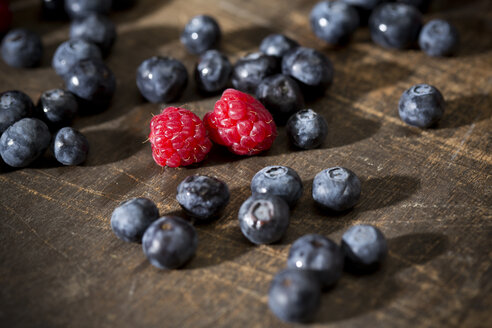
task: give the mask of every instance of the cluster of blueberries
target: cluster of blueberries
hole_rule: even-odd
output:
[[[297,240],[291,247],[287,261],[287,269],[277,274],[272,283],[269,294],[269,306],[278,317],[286,321],[306,321],[312,318],[319,305],[321,290],[330,287],[340,278],[344,266],[353,269],[366,271],[375,269],[385,257],[387,252],[386,240],[381,231],[371,225],[359,225],[351,227],[343,236],[341,249],[336,243],[325,237],[315,234],[306,235]],[[119,205],[113,212],[111,218],[111,227],[117,237],[127,242],[141,242],[144,253],[152,265],[162,269],[176,269],[188,262],[195,253],[198,243],[196,230],[190,222],[178,216],[164,216],[159,218],[158,208],[151,200],[144,198],[134,198]],[[303,194],[303,184],[297,172],[287,166],[268,166],[257,172],[252,179],[251,186],[252,195],[241,206],[238,213],[239,226],[244,236],[255,245],[270,244],[279,241],[285,234],[290,222],[290,211]],[[230,193],[227,184],[215,178],[202,175],[192,175],[183,180],[178,186],[176,199],[187,216],[199,223],[206,223],[218,218],[230,199]],[[326,210],[338,212],[350,209],[358,202],[361,191],[361,183],[357,176],[350,170],[340,167],[334,167],[318,172],[313,181],[312,196],[317,205]]]

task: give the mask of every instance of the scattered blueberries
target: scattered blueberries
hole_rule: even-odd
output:
[[[226,205],[228,203],[230,196],[227,184],[215,178],[203,175],[192,175],[183,180],[178,186],[176,199],[187,214],[200,220],[207,220],[217,216]]]
[[[401,119],[407,124],[421,128],[426,128],[431,126],[438,122],[443,115],[445,107],[445,102],[443,97],[439,90],[433,86],[426,84],[417,84],[406,90],[402,95],[399,102],[399,114]]]
[[[323,54],[314,49],[302,47],[299,47],[286,53],[282,60],[282,73],[291,76],[300,84],[305,96],[316,96],[324,93],[324,92],[332,82],[333,78],[333,67],[331,61]]]
[[[336,1],[328,1],[324,0],[316,4],[312,10],[310,16],[310,21],[311,27],[316,36],[321,39],[332,45],[344,45],[349,41],[352,35],[359,26],[359,16],[356,10],[351,6],[345,3]]]
[[[328,127],[325,119],[320,115],[311,109],[304,109],[292,115],[287,122],[287,134],[293,145],[302,149],[313,149],[320,146],[326,138],[328,130]]]
[[[136,80],[137,86],[143,96],[149,101],[153,103],[170,102],[180,97],[187,85],[188,81],[188,73],[185,66],[179,61],[170,57],[163,57],[155,56],[144,61],[139,67],[137,71],[137,76]]]
[[[82,60],[88,59],[97,60],[102,60],[102,55],[100,50],[98,46],[91,42],[81,39],[73,39],[62,43],[56,50],[52,60],[52,66],[55,70],[58,75],[63,76],[68,72],[73,65]]]
[[[218,45],[221,37],[221,31],[219,26],[215,19],[209,16],[204,15],[200,15],[192,18],[187,24],[180,38],[181,42],[191,54],[201,54],[210,49],[212,49]]]
[[[241,230],[244,236],[254,244],[268,244],[280,240],[287,230],[289,223],[289,207],[285,201],[281,198],[270,194],[254,194],[247,199],[240,207],[238,217]]]
[[[201,57],[195,69],[195,79],[197,87],[199,90],[205,93],[215,93],[224,90],[227,86],[232,70],[232,66],[227,57],[217,50],[207,50]]]
[[[103,56],[107,56],[109,53],[116,39],[116,30],[114,25],[107,17],[96,14],[92,14],[84,18],[74,20],[71,25],[70,30],[70,39],[82,39],[95,44],[99,47]]]
[[[276,58],[257,51],[256,53],[252,53],[238,60],[234,66],[232,76],[231,78],[234,88],[240,91],[254,95],[258,86],[262,80],[268,76],[275,74],[278,70],[278,64]]]
[[[361,189],[361,184],[359,178],[351,171],[345,168],[339,167],[334,167],[332,168],[326,169],[318,173],[313,180],[312,192],[312,196],[315,202],[325,208],[336,211],[343,211],[353,207],[356,204],[360,197]]]
[[[303,189],[302,181],[296,171],[291,168],[284,166],[280,166],[267,166],[256,173],[251,182],[251,190],[253,194],[257,193],[262,194],[271,194],[283,198],[292,208],[302,195]]]
[[[304,103],[302,92],[297,82],[287,75],[277,74],[264,78],[256,89],[256,97],[272,114],[277,124],[285,124],[286,119],[293,113],[294,113],[303,107]]]
[[[53,89],[43,93],[40,98],[37,105],[37,113],[40,119],[41,119],[51,128],[58,128],[70,125],[78,111],[78,104],[75,96],[71,93],[61,89]]]
[[[400,49],[406,49],[416,44],[422,24],[422,16],[417,8],[401,3],[386,3],[376,8],[372,13],[369,20],[369,24],[372,40],[377,44],[385,48]]]
[[[20,91],[13,90],[15,91],[10,91],[4,92],[0,94],[0,134],[4,132],[7,128],[16,122],[23,118],[31,116],[33,111],[34,105],[30,97],[26,94]]]
[[[388,252],[387,242],[381,231],[375,227],[370,225],[355,225],[350,228],[343,234],[341,246],[346,258],[348,268],[360,271],[373,269],[384,260]]]
[[[315,273],[319,281],[324,288],[329,287],[338,281],[342,273],[344,265],[344,256],[342,251],[336,243],[326,237],[316,234],[308,234],[296,240],[292,245],[290,249],[287,261],[287,267],[311,271]]]
[[[161,269],[174,269],[179,267],[186,263],[196,252],[198,242],[196,230],[191,224],[179,217],[175,216],[164,216],[151,224],[144,233],[142,240],[142,245],[144,253],[152,265]]]
[[[270,309],[277,317],[284,321],[291,322],[307,322],[313,319],[320,305],[321,293],[321,289],[317,278],[311,271],[294,269],[290,268],[279,272],[274,278],[269,289],[268,302]]]
[[[146,198],[134,198],[120,204],[113,212],[111,218],[111,227],[116,236],[126,242],[142,242],[142,237],[146,229],[155,221],[159,218],[159,212],[154,202]]]
[[[115,91],[116,85],[115,77],[112,71],[102,62],[98,60],[91,60],[90,59],[80,61],[73,65],[64,77],[67,90],[71,92],[77,96],[82,109],[88,112],[95,110],[105,109],[110,103]]]
[[[260,51],[267,55],[281,58],[289,51],[300,46],[297,41],[293,40],[282,34],[270,34],[261,41],[260,47]]]
[[[0,154],[5,163],[13,167],[25,167],[42,155],[50,143],[51,137],[50,131],[45,123],[38,119],[32,118],[23,118],[12,125],[3,133],[0,139]]]
[[[109,14],[111,7],[113,1],[119,2],[116,0],[65,0],[65,9],[69,16],[73,19],[84,18],[92,14],[100,14],[105,15]]]
[[[425,24],[420,33],[419,38],[419,46],[424,52],[430,56],[451,56],[457,52],[459,45],[459,35],[457,29],[447,21],[439,19],[434,19]]]
[[[87,138],[80,132],[70,127],[64,127],[57,132],[54,138],[53,145],[53,152],[56,158],[61,164],[69,166],[72,165],[78,165],[82,163],[86,160],[89,149],[89,144]]]
[[[28,30],[19,28],[10,31],[3,39],[1,45],[1,54],[4,61],[10,66],[20,68],[30,68],[38,66],[41,61],[43,53],[43,47],[41,39],[38,34]]]

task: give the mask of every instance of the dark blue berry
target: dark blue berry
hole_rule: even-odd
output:
[[[440,19],[434,19],[424,25],[419,36],[419,46],[425,53],[431,56],[450,56],[457,52],[459,45],[459,35],[456,28],[448,22]]]
[[[70,125],[78,110],[78,104],[75,96],[71,93],[61,89],[53,89],[55,90],[50,90],[43,93],[40,98],[37,105],[37,115],[41,119],[51,128],[58,128]]]
[[[272,114],[277,124],[285,124],[286,119],[293,113],[294,113],[303,107],[304,103],[304,98],[301,90],[297,82],[287,75],[278,74],[264,78],[258,86],[256,92],[256,97]]]
[[[107,17],[96,14],[92,14],[84,18],[78,19],[73,21],[70,28],[70,39],[82,39],[93,43],[99,47],[103,56],[107,56],[109,53],[116,39],[116,30],[114,25]]]
[[[43,47],[41,39],[38,34],[25,29],[13,29],[2,39],[1,50],[2,58],[9,66],[21,68],[31,68],[39,65],[41,61],[43,53]]]
[[[305,270],[301,270],[289,268],[277,273],[270,286],[268,297],[268,304],[272,312],[281,320],[289,322],[307,322],[313,319],[320,305],[321,293],[321,289],[318,281],[316,277],[312,272]]]
[[[383,47],[397,49],[403,49],[408,48],[416,44],[422,24],[422,15],[415,7],[400,3],[386,3],[376,8],[372,13],[369,20],[369,24],[372,40],[379,45]]]
[[[280,240],[285,233],[288,227],[290,219],[289,207],[285,201],[281,198],[270,194],[254,194],[245,201],[240,207],[238,217],[241,230],[244,236],[254,244],[268,244]]]
[[[111,227],[116,236],[126,242],[142,242],[142,237],[146,229],[155,221],[159,218],[159,212],[157,206],[150,200],[146,198],[134,198],[120,204],[113,212],[111,218]]]
[[[411,5],[415,7],[421,11],[422,13],[426,11],[427,11],[428,8],[432,1],[430,0],[396,0],[397,2],[404,3],[408,5]]]
[[[85,40],[79,39],[74,39],[62,43],[56,50],[52,60],[52,66],[55,70],[58,75],[62,76],[66,74],[70,69],[73,65],[82,60],[88,59],[97,60],[102,60],[102,55],[100,50],[98,46],[91,42]]]
[[[185,66],[179,61],[170,57],[161,57],[155,56],[144,61],[139,67],[137,71],[137,76],[136,80],[137,86],[143,96],[149,101],[153,103],[170,102],[180,97],[187,85],[188,81],[188,73]]]
[[[231,80],[235,89],[254,95],[258,86],[263,79],[278,72],[278,64],[275,57],[266,55],[260,52],[256,52],[247,55],[239,59],[234,66]]]
[[[179,217],[175,216],[164,216],[151,224],[144,233],[142,240],[142,245],[144,253],[152,265],[161,269],[174,269],[179,267],[189,261],[196,251],[198,242],[196,230],[191,224]]]
[[[352,35],[359,26],[359,16],[356,10],[352,7],[342,2],[324,1],[320,1],[312,10],[310,16],[310,21],[311,27],[316,36],[321,39],[332,45],[342,45],[347,43],[350,39]]]
[[[343,211],[353,207],[359,200],[361,192],[361,184],[359,179],[351,170],[341,167],[335,167],[326,169],[318,173],[313,180],[312,195],[314,201],[323,207],[335,211]]]
[[[113,73],[103,62],[96,60],[82,60],[73,65],[64,77],[67,90],[76,95],[80,100],[79,104],[81,104],[83,110],[88,112],[94,109],[99,110],[108,107],[114,94],[116,86],[116,81]]]
[[[15,91],[10,91],[4,92],[0,94],[0,134],[4,132],[7,128],[16,122],[23,118],[31,116],[34,106],[32,101],[30,97],[26,94],[20,91],[13,90]]]
[[[228,203],[230,196],[227,184],[215,178],[202,175],[194,175],[186,178],[178,185],[176,198],[178,202],[188,215],[189,215],[200,220],[207,220],[216,217],[226,205]]]
[[[438,122],[441,118],[444,112],[445,106],[445,102],[443,97],[439,90],[433,86],[426,84],[419,84],[413,86],[405,91],[402,95],[399,102],[399,114],[401,119],[409,125],[425,128],[429,127]]]
[[[256,173],[251,182],[251,190],[253,194],[257,193],[262,194],[268,193],[282,198],[292,207],[302,195],[303,189],[302,181],[296,171],[291,168],[284,166],[267,166]]]
[[[288,52],[282,59],[282,73],[291,76],[300,84],[305,96],[316,96],[324,93],[324,92],[332,82],[333,78],[333,67],[331,61],[323,54],[314,49],[302,47],[299,47]]]
[[[92,14],[101,14],[105,15],[109,14],[111,8],[111,4],[113,0],[65,0],[65,9],[69,16],[73,19],[84,18]]]
[[[345,255],[347,267],[351,269],[372,269],[382,262],[387,255],[388,251],[387,243],[385,238],[381,231],[375,227],[370,225],[355,225],[350,228],[343,234],[342,239],[341,247]]]
[[[181,42],[191,54],[201,54],[210,49],[212,49],[218,45],[221,37],[221,30],[216,20],[210,16],[200,15],[192,18],[187,24],[180,38]]]
[[[296,240],[292,245],[290,249],[287,261],[287,267],[312,271],[317,277],[322,286],[326,288],[331,286],[338,281],[342,273],[344,265],[344,256],[342,251],[336,243],[326,237],[316,234],[308,234]]]
[[[70,127],[64,127],[57,132],[54,138],[53,145],[53,152],[57,160],[64,165],[78,165],[82,163],[86,160],[89,149],[89,144],[87,138],[83,134],[76,130]]]
[[[51,139],[51,135],[49,130],[45,123],[40,120],[33,118],[24,118],[10,126],[2,135],[0,139],[0,154],[5,163],[13,167],[26,167],[44,153],[44,152],[49,145]]]
[[[112,9],[115,10],[125,10],[130,8],[135,5],[136,1],[137,0],[112,0]]]
[[[260,51],[269,56],[282,57],[289,51],[300,46],[295,40],[289,38],[282,34],[271,34],[263,39],[260,45]]]
[[[287,126],[286,131],[289,138],[293,145],[302,149],[313,149],[318,147],[323,143],[327,136],[328,128],[326,121],[323,117],[311,109],[304,109],[292,115],[287,122]]]
[[[64,20],[67,18],[67,14],[65,10],[65,0],[42,0],[42,14],[43,18],[50,20]]]
[[[207,50],[201,57],[195,69],[195,79],[197,87],[200,91],[207,93],[215,93],[224,90],[227,86],[232,70],[232,66],[227,57],[223,54],[216,50]]]

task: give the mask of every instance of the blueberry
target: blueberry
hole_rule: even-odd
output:
[[[313,319],[320,305],[321,293],[321,289],[315,275],[311,271],[294,269],[285,269],[276,274],[270,286],[268,297],[268,304],[272,312],[281,320],[289,322],[307,322]]]
[[[42,0],[42,14],[43,18],[50,20],[64,20],[67,18],[67,14],[65,10],[65,0]]]
[[[372,40],[379,45],[387,48],[402,49],[408,48],[412,46],[417,42],[419,33],[422,26],[422,15],[415,7],[400,3],[386,3],[376,8],[372,13],[369,20],[369,24]]]
[[[85,111],[90,111],[94,109],[99,110],[108,107],[114,94],[116,86],[116,81],[113,73],[103,62],[96,60],[82,60],[73,65],[64,77],[67,90],[76,95],[80,100],[79,105],[81,105]]]
[[[115,10],[125,10],[130,8],[135,5],[136,1],[137,0],[112,0],[112,9]]]
[[[101,14],[105,15],[109,14],[111,8],[111,4],[113,0],[65,0],[65,9],[66,11],[72,19],[84,18],[92,14]]]
[[[331,286],[338,281],[342,274],[344,263],[344,256],[342,251],[336,243],[326,237],[316,234],[308,234],[296,240],[292,245],[290,249],[287,261],[287,267],[312,271],[317,277],[322,286],[326,288]]]
[[[227,86],[232,70],[232,66],[227,57],[217,50],[207,50],[201,57],[195,69],[195,79],[197,87],[200,91],[207,93],[215,93],[224,90]]]
[[[145,231],[150,225],[159,218],[159,212],[154,202],[146,198],[134,198],[120,204],[113,212],[111,218],[111,227],[116,236],[126,242],[141,242]]]
[[[43,47],[41,39],[37,33],[24,29],[14,29],[7,33],[7,34],[3,39],[1,45],[1,54],[3,59],[9,66],[21,68],[29,68],[38,66],[41,61],[43,53]]]
[[[340,167],[335,167],[326,169],[318,173],[313,180],[312,192],[312,196],[315,202],[327,209],[337,211],[343,211],[353,207],[359,201],[361,190],[361,184],[359,179],[353,172],[348,169]]]
[[[282,70],[283,74],[289,75],[295,79],[300,84],[305,96],[316,96],[324,93],[324,92],[332,82],[333,78],[333,67],[331,61],[323,54],[314,49],[302,47],[299,47],[288,52],[282,59]]]
[[[295,48],[299,47],[298,42],[289,38],[282,34],[270,34],[261,41],[260,47],[260,51],[267,55],[277,57],[282,57],[289,51]]]
[[[74,20],[70,27],[70,39],[82,39],[95,44],[99,47],[103,56],[107,56],[109,53],[116,39],[116,30],[114,25],[107,17],[96,14],[92,14],[84,18]]]
[[[180,97],[187,85],[188,81],[188,73],[185,66],[179,61],[170,57],[161,57],[155,56],[144,61],[139,67],[137,71],[137,79],[136,77],[137,86],[143,96],[149,101],[153,103],[166,102],[170,102]]]
[[[445,102],[443,97],[439,90],[433,86],[426,84],[417,84],[406,90],[402,95],[399,102],[399,113],[400,117],[405,123],[422,128],[430,127],[439,121],[443,115],[445,107]]]
[[[459,45],[459,35],[457,29],[447,21],[435,19],[424,25],[419,36],[419,46],[424,52],[431,56],[450,56],[457,52]]]
[[[176,198],[178,202],[188,215],[189,215],[200,220],[207,220],[217,216],[226,205],[228,203],[230,196],[227,184],[215,178],[202,175],[194,175],[186,178],[178,185]]]
[[[258,86],[262,80],[268,76],[275,74],[278,70],[278,64],[275,57],[266,55],[260,52],[256,52],[247,55],[239,59],[234,66],[231,79],[234,87],[239,90],[254,95]]]
[[[241,230],[244,236],[254,244],[268,244],[280,240],[287,230],[289,223],[289,207],[285,201],[281,198],[270,194],[254,194],[247,199],[240,207],[238,217]]]
[[[342,2],[322,1],[315,5],[310,14],[310,21],[311,27],[316,36],[321,39],[332,45],[342,45],[347,43],[359,25],[359,16],[356,10],[352,7]]]
[[[25,167],[41,156],[49,145],[51,139],[51,135],[48,128],[45,123],[40,120],[33,118],[23,118],[12,125],[3,133],[0,139],[0,154],[5,163],[13,167]]]
[[[287,75],[278,74],[264,78],[257,87],[256,94],[257,99],[271,112],[275,119],[276,123],[281,124],[285,124],[286,118],[303,107],[304,103],[304,98],[301,90],[297,82]]]
[[[346,258],[348,268],[353,269],[372,269],[382,262],[387,255],[388,251],[387,243],[385,238],[381,231],[375,227],[370,225],[355,225],[350,228],[343,234],[341,246]]]
[[[398,2],[403,3],[414,6],[422,12],[428,11],[427,10],[430,5],[431,1],[432,0],[395,0]]]
[[[70,69],[73,65],[82,60],[88,59],[97,60],[102,60],[102,55],[99,47],[91,42],[85,40],[79,39],[74,39],[62,43],[56,50],[52,60],[52,66],[55,70],[58,75],[62,76],[66,74]]]
[[[323,143],[326,138],[328,130],[326,120],[320,115],[311,109],[304,109],[292,115],[287,122],[287,126],[286,130],[289,138],[293,145],[302,149],[313,149],[318,147]]]
[[[13,90],[15,91],[10,91],[4,92],[0,94],[0,134],[4,132],[7,128],[16,122],[23,118],[31,116],[34,106],[32,101],[30,97],[26,94],[20,91]]]
[[[282,198],[292,207],[302,195],[303,189],[302,181],[296,171],[291,168],[284,166],[280,166],[267,166],[256,173],[251,182],[251,190],[253,194],[257,193],[262,194],[268,193]]]
[[[61,89],[55,89],[44,92],[41,96],[38,102],[37,107],[38,116],[51,128],[58,128],[69,125],[74,118],[78,110],[78,104],[75,96],[69,92]]]
[[[89,144],[87,138],[83,134],[76,130],[70,127],[64,127],[57,132],[54,138],[53,147],[53,152],[57,160],[64,165],[78,165],[82,163],[86,160],[89,149]]]
[[[165,216],[160,218],[149,226],[145,232],[142,239],[143,252],[153,266],[162,269],[174,269],[179,267],[186,263],[195,254],[198,242],[196,230],[191,224],[179,217],[175,216]]]
[[[180,38],[181,42],[191,54],[201,54],[210,49],[212,49],[218,45],[221,37],[221,30],[216,20],[210,16],[200,15],[192,18],[187,24]]]

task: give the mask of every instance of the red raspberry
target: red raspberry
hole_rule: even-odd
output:
[[[12,14],[10,10],[9,11],[8,1],[0,0],[0,33],[2,33],[7,32],[10,26],[12,19]]]
[[[188,165],[202,161],[210,150],[213,145],[208,137],[206,129],[199,117],[190,111],[184,108],[168,107],[162,111],[162,113],[153,117],[150,124],[151,131],[149,137],[152,147],[152,154],[156,163],[162,166],[176,167]]]
[[[254,155],[270,148],[277,135],[276,126],[270,113],[260,102],[248,94],[232,89],[226,89],[220,100],[216,101],[214,111],[207,113],[204,118],[204,123],[212,140],[217,143],[228,147],[231,152],[241,155]]]

